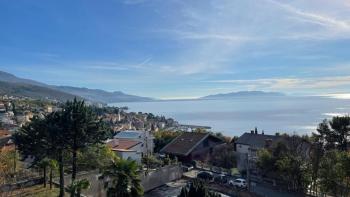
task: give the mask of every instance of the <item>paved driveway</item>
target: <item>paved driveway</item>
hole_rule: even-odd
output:
[[[260,184],[256,184],[254,187],[253,183],[251,187],[251,192],[253,192],[259,195],[259,196],[266,197],[298,197],[294,194],[289,193],[287,192],[279,191],[270,187],[270,186]]]

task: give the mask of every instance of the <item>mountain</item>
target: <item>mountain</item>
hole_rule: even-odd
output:
[[[223,94],[218,94],[201,97],[200,99],[206,100],[217,99],[228,99],[240,97],[268,97],[285,96],[283,93],[275,92],[254,91],[241,91],[239,92],[235,92]]]
[[[22,97],[27,97],[35,99],[46,99],[62,101],[70,100],[75,99],[73,98],[77,96],[68,93],[45,87],[30,84],[15,82],[4,82],[0,75],[0,94],[5,95],[15,96]]]
[[[150,101],[154,99],[149,98],[129,95],[119,91],[113,92],[108,92],[103,90],[83,88],[72,87],[66,86],[54,86],[32,80],[20,78],[12,74],[6,72],[0,71],[0,94],[4,94],[16,96],[23,96],[38,99],[48,99],[64,101],[73,99],[74,97],[83,98],[89,101],[103,103],[127,102],[146,101]]]
[[[110,92],[102,90],[96,89],[81,88],[66,86],[55,86],[54,88],[61,91],[80,96],[88,100],[96,101],[106,103],[127,102],[135,102],[152,101],[153,99],[151,98],[132,95],[126,94],[120,91]]]
[[[6,72],[0,71],[0,81],[4,82],[13,83],[17,83],[28,84],[37,86],[41,86],[48,87],[48,85],[32,80],[20,78],[12,74]]]

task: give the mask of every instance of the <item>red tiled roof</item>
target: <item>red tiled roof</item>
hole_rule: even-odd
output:
[[[113,150],[127,150],[141,143],[142,142],[132,140],[124,139],[113,139],[107,142],[107,146],[111,148]]]
[[[186,156],[201,142],[207,138],[211,136],[209,133],[186,132],[176,138],[162,149],[161,152],[171,154],[177,155]],[[212,137],[216,139],[218,138]]]
[[[0,138],[9,137],[11,136],[11,132],[10,132],[6,130],[0,130]]]

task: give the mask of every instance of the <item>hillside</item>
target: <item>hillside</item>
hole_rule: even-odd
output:
[[[138,96],[126,94],[122,92],[118,91],[112,92],[108,92],[103,90],[95,89],[81,88],[66,86],[56,86],[55,89],[72,94],[80,96],[86,99],[101,102],[107,103],[124,102],[135,102],[150,101],[154,100],[151,98]]]
[[[32,80],[20,78],[12,74],[6,72],[0,71],[0,94],[4,94],[16,96],[22,96],[29,97],[37,99],[46,99],[44,98],[54,99],[62,101],[76,97],[80,97],[93,102],[107,103],[126,102],[149,101],[154,100],[150,98],[126,94],[122,92],[118,91],[113,92],[109,92],[102,90],[95,89],[81,88],[66,86],[54,86]]]
[[[35,99],[46,99],[63,101],[70,100],[74,99],[75,95],[70,94],[60,91],[45,87],[38,86],[29,84],[19,83],[11,83],[5,82],[0,80],[0,94],[7,95],[22,97],[29,97]]]
[[[42,86],[46,87],[49,85],[32,80],[20,78],[12,74],[6,72],[0,71],[0,81],[6,82],[9,83],[17,83],[28,84],[38,86]]]

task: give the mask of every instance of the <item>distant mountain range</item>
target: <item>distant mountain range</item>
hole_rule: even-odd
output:
[[[54,88],[61,91],[75,95],[79,95],[79,96],[92,101],[97,101],[106,103],[127,102],[139,102],[152,101],[155,100],[151,98],[132,95],[126,94],[120,91],[109,92],[107,91],[96,89],[81,88],[66,86],[55,86]]]
[[[32,80],[20,78],[12,74],[6,72],[0,71],[0,94],[4,94],[16,96],[22,96],[29,97],[37,99],[54,99],[62,101],[70,100],[74,98],[74,97],[83,98],[92,102],[108,103],[125,102],[131,102],[152,101],[152,98],[135,96],[136,95],[130,95],[119,91],[113,92],[109,92],[102,90],[95,89],[81,88],[66,86],[54,86]]]
[[[92,89],[75,87],[67,86],[56,86],[50,85],[32,80],[20,78],[12,74],[0,71],[0,94],[4,94],[16,96],[22,96],[29,97],[37,99],[53,99],[61,101],[71,100],[75,97],[82,98],[92,102],[106,103],[129,102],[136,102],[157,101],[156,99],[126,94],[120,91],[110,92],[98,89]],[[239,92],[235,92],[223,94],[219,94],[211,95],[199,98],[193,100],[204,100],[227,99],[241,97],[284,96],[284,94],[276,92],[250,91],[243,91]]]
[[[238,91],[240,92],[235,92],[223,94],[219,94],[211,95],[199,98],[199,99],[206,100],[224,99],[227,99],[241,97],[268,97],[285,96],[283,93],[275,92],[254,91],[253,91]]]
[[[0,78],[0,93],[1,95],[5,95],[23,97],[27,97],[35,99],[46,99],[63,101],[75,99],[73,98],[76,97],[80,98],[81,97],[77,96],[64,92],[42,86],[33,85],[28,83],[7,82],[3,81],[1,77]]]

